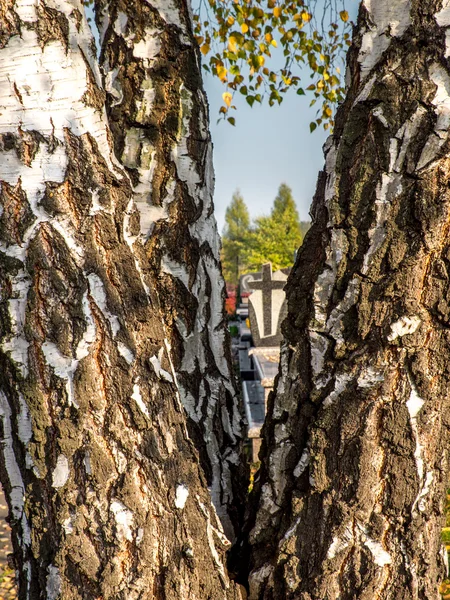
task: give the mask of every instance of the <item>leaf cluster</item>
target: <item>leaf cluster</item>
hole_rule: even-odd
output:
[[[269,105],[280,104],[288,89],[295,89],[298,95],[304,95],[307,90],[313,95],[311,105],[321,101],[316,120],[309,125],[312,132],[320,124],[326,129],[333,126],[333,106],[343,98],[344,89],[341,84],[339,63],[342,59],[344,46],[349,45],[349,16],[346,10],[332,10],[331,0],[325,2],[325,12],[319,26],[315,17],[316,7],[299,0],[207,0],[207,4],[194,17],[194,30],[201,52],[209,61],[203,65],[206,71],[219,78],[225,86],[220,114],[234,126],[235,120],[229,112],[237,107],[233,103],[236,92],[244,96],[250,107],[267,99]],[[275,68],[271,60],[276,48],[282,53],[282,68]],[[308,70],[313,81],[305,87],[304,78]]]

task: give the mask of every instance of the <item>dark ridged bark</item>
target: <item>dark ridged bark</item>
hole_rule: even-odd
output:
[[[285,337],[275,394],[271,397],[264,434],[262,466],[248,525],[250,550],[250,595],[251,599],[354,600],[404,600],[436,598],[439,578],[444,574],[440,546],[444,489],[448,481],[450,358],[450,248],[449,235],[450,213],[449,173],[450,71],[447,58],[446,32],[450,19],[441,2],[426,0],[383,0],[362,4],[348,65],[350,82],[346,101],[338,112],[335,132],[325,146],[326,161],[312,209],[313,225],[305,240],[287,286],[289,313],[283,327]]]
[[[234,376],[231,369],[230,344],[224,310],[225,289],[219,262],[219,237],[213,212],[212,196],[214,187],[212,160],[212,146],[208,129],[208,108],[201,80],[198,48],[194,40],[188,4],[180,0],[171,3],[98,0],[96,14],[102,38],[101,62],[104,73],[109,121],[113,133],[116,155],[129,172],[133,184],[134,198],[141,217],[141,236],[150,269],[154,275],[170,341],[172,359],[188,421],[189,432],[199,453],[215,506],[229,536],[234,538],[234,529],[240,527],[246,480],[241,453],[243,431]]]

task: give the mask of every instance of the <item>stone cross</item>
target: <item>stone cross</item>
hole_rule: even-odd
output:
[[[264,336],[268,336],[272,335],[272,290],[284,288],[286,281],[272,280],[272,267],[271,263],[263,264],[262,271],[262,279],[258,281],[252,281],[251,286],[254,290],[262,290],[263,310]]]
[[[272,268],[270,263],[263,265],[260,279],[249,282],[249,287],[255,291],[249,296],[249,311],[250,325],[253,341],[255,346],[270,347],[275,347],[279,345],[282,337],[279,325],[285,316],[286,311],[285,294],[283,289],[287,280],[287,274],[281,271],[277,271],[272,274]]]

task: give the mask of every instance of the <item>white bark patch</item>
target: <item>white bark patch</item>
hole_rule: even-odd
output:
[[[413,508],[414,509],[417,504],[418,511],[425,512],[426,508],[426,498],[429,494],[432,482],[434,478],[434,474],[431,470],[426,476],[425,481],[419,495],[415,501]]]
[[[214,537],[214,533],[220,534],[219,538],[223,543],[226,542],[229,546],[229,542],[222,533],[212,526],[209,512],[205,506],[200,500],[197,495],[197,501],[201,511],[205,516],[207,520],[207,536],[209,548],[220,577],[222,583],[226,589],[229,589],[229,583],[228,578],[225,574],[225,570],[215,545]]]
[[[343,550],[348,547],[353,540],[353,532],[351,527],[347,526],[344,530],[342,534],[334,537],[332,542],[328,550],[327,554],[327,558],[331,560],[336,556]]]
[[[60,597],[61,591],[61,579],[59,569],[53,565],[49,565],[47,571],[46,590],[47,596],[46,600],[56,600]]]
[[[117,344],[118,351],[120,355],[124,358],[129,365],[130,365],[134,362],[135,358],[135,357],[132,351],[123,343],[119,341]]]
[[[349,382],[353,379],[353,375],[345,374],[336,376],[335,385],[334,389],[325,399],[323,403],[324,408],[331,406],[338,399],[341,394],[346,388]]]
[[[166,273],[181,281],[187,289],[190,289],[189,282],[189,275],[186,268],[185,264],[178,263],[172,260],[167,256],[163,256],[161,262],[161,269],[163,273]]]
[[[191,157],[187,145],[190,130],[189,126],[192,115],[193,100],[191,92],[185,88],[181,83],[180,92],[180,105],[182,117],[182,122],[180,130],[178,133],[178,144],[172,148],[172,159],[176,166],[179,179],[186,183],[190,195],[192,199],[198,202],[199,196],[197,192],[197,187],[201,182],[196,163]]]
[[[293,475],[294,473],[294,477],[298,478],[305,470],[308,466],[310,462],[310,453],[308,448],[305,448],[297,465],[294,470]]]
[[[411,8],[409,0],[397,0],[394,2],[387,0],[364,0],[364,4],[368,11],[373,24],[370,29],[363,34],[362,42],[358,60],[361,65],[361,70],[362,78],[366,77],[371,70],[378,62],[382,55],[389,46],[392,37],[400,37],[406,30],[411,22],[410,12]]]
[[[365,538],[364,543],[370,551],[374,559],[375,564],[381,567],[392,563],[392,558],[390,554],[384,549],[381,543],[368,537]]]
[[[417,165],[417,170],[428,166],[440,155],[441,149],[448,136],[448,131],[450,127],[450,78],[446,70],[439,64],[433,63],[429,70],[431,79],[437,87],[433,103],[435,107],[435,112],[438,118],[435,127],[435,135],[431,135],[428,139],[423,150]]]
[[[439,26],[444,27],[450,27],[450,4],[449,0],[444,0],[442,4],[441,10],[435,13],[435,19]]]
[[[169,382],[173,382],[174,380],[171,374],[167,371],[162,368],[161,363],[162,358],[164,351],[164,346],[159,350],[158,356],[154,356],[149,359],[149,361],[152,365],[157,376],[158,377],[165,380]]]
[[[28,444],[32,437],[32,427],[31,416],[27,405],[25,399],[22,394],[18,392],[20,411],[18,417],[18,432],[19,438],[24,445],[26,448]]]
[[[321,375],[323,371],[325,355],[329,345],[329,340],[324,336],[313,330],[309,330],[311,358],[311,365],[316,384],[319,387],[323,387],[329,379],[329,377],[323,377],[318,381],[319,376]]]
[[[126,26],[128,21],[128,17],[127,14],[126,14],[121,11],[119,11],[117,17],[117,18],[114,24],[114,30],[117,35],[124,35],[126,31]]]
[[[371,366],[369,366],[361,372],[358,378],[357,383],[358,387],[363,388],[370,388],[376,385],[384,380],[384,375],[378,370]]]
[[[67,482],[70,474],[69,465],[67,458],[62,454],[60,454],[57,459],[57,462],[54,470],[52,474],[52,486],[55,488],[60,488],[64,486]]]
[[[144,38],[137,43],[133,43],[133,55],[137,58],[144,59],[144,66],[149,67],[150,65],[149,61],[157,57],[161,49],[161,43],[160,39],[161,31],[154,29],[156,30],[146,30]]]
[[[264,565],[258,569],[251,572],[249,576],[249,580],[250,598],[256,598],[260,597],[260,592],[266,587],[266,583],[272,574],[274,569],[273,565]]]
[[[8,400],[5,394],[0,389],[0,417],[2,421],[3,431],[3,437],[2,442],[6,473],[11,487],[10,497],[11,505],[11,512],[14,519],[21,523],[23,535],[22,541],[25,547],[31,545],[31,532],[24,509],[25,488],[20,470],[15,456],[12,435],[11,416],[11,411]]]
[[[86,105],[82,98],[87,90],[88,82],[87,68],[77,42],[71,41],[68,53],[59,41],[48,42],[42,49],[35,31],[23,28],[20,36],[12,36],[4,50],[5,60],[0,71],[0,102],[2,109],[0,116],[0,134],[20,127],[24,130],[37,130],[45,136],[54,136],[62,142],[64,141],[64,129],[69,128],[74,134],[79,136],[89,132],[95,138],[101,154],[109,164],[110,169],[114,171],[107,135],[106,114]],[[68,19],[72,35],[70,40],[80,40],[80,32],[76,30],[75,19]],[[98,84],[100,80],[98,68],[92,59],[90,66]],[[15,88],[20,92],[20,99],[15,92]],[[84,55],[89,58],[91,53],[87,51]],[[86,33],[90,40],[92,36]]]
[[[121,540],[125,540],[132,541],[133,537],[133,532],[132,528],[134,523],[134,515],[123,503],[116,499],[112,501],[110,508],[115,518],[116,523],[117,537]]]
[[[186,485],[182,484],[180,484],[176,487],[175,502],[174,500],[175,506],[175,507],[179,509],[183,509],[186,503],[187,499],[189,495],[189,491]]]
[[[86,452],[84,458],[84,462],[85,470],[87,475],[91,475],[92,473],[91,461],[89,452]]]
[[[408,377],[411,388],[410,398],[406,403],[410,418],[411,427],[416,444],[414,455],[420,484],[419,492],[412,506],[413,513],[417,510],[424,511],[426,507],[426,497],[429,493],[431,484],[433,479],[433,472],[429,471],[425,478],[424,473],[423,447],[420,442],[420,437],[417,420],[420,411],[425,403],[423,399],[419,396],[417,388],[410,374]]]
[[[120,329],[120,325],[117,316],[111,314],[111,313],[108,309],[106,295],[103,283],[98,275],[92,273],[88,275],[89,287],[89,292],[91,296],[106,319],[110,324],[113,335],[115,337]]]
[[[74,529],[72,518],[73,517],[68,517],[63,523],[63,528],[66,535],[69,535],[73,533]]]
[[[387,336],[388,341],[393,341],[399,337],[402,337],[406,335],[409,335],[415,332],[421,323],[421,319],[416,316],[409,317],[407,316],[403,316],[397,321],[391,325],[391,333]]]
[[[16,2],[14,7],[15,11],[21,20],[30,23],[36,21],[37,17],[36,4],[35,0],[22,0]]]
[[[42,349],[45,358],[48,365],[53,368],[55,375],[63,379],[67,379],[66,386],[67,397],[69,406],[75,406],[75,408],[80,408],[75,398],[73,378],[79,361],[63,355],[57,346],[52,342],[44,342]]]
[[[135,262],[135,266],[140,278],[141,283],[145,291],[148,298],[150,298],[150,290],[147,284],[146,285],[144,274],[139,262],[133,249],[133,247],[136,242],[139,236],[131,234],[130,225],[131,216],[136,209],[136,207],[133,199],[130,199],[125,214],[123,225],[123,233],[124,239],[131,251],[134,257]]]
[[[29,343],[24,336],[23,332],[27,302],[28,291],[30,287],[30,280],[28,275],[24,270],[20,270],[16,276],[12,279],[12,296],[8,302],[8,310],[13,334],[8,341],[3,342],[2,347],[5,352],[9,352],[12,359],[18,365],[23,376],[26,377],[28,373],[28,353]]]
[[[172,24],[178,27],[181,32],[185,32],[186,28],[181,19],[180,11],[176,4],[171,0],[150,0],[146,0],[152,7],[157,9],[160,15],[168,24]],[[180,36],[184,43],[186,39],[188,45],[191,45],[190,39],[182,33]]]
[[[133,389],[133,393],[131,397],[137,404],[142,412],[145,416],[149,417],[149,413],[147,407],[144,402],[141,395],[140,388],[138,384],[134,384]]]

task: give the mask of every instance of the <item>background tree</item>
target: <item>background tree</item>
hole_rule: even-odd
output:
[[[335,132],[326,145],[326,162],[312,207],[313,222],[287,285],[288,313],[276,392],[269,401],[263,435],[262,466],[249,521],[251,554],[250,595],[251,599],[412,600],[435,598],[445,565],[440,555],[444,492],[449,480],[450,344],[448,323],[450,312],[450,198],[448,179],[450,170],[448,33],[450,26],[450,11],[437,0],[367,0],[361,5],[353,47],[349,55],[349,95],[337,114]]]
[[[291,189],[285,184],[281,184],[270,215],[257,218],[249,236],[245,249],[245,260],[250,270],[259,270],[264,263],[270,261],[274,270],[291,266],[294,261],[294,254],[301,244],[302,238],[298,212],[293,198]]]
[[[247,265],[244,259],[250,229],[250,216],[244,199],[238,190],[233,195],[231,203],[226,209],[225,218],[226,224],[222,236],[222,264],[225,280],[230,283],[236,285],[238,284],[240,275],[247,271]]]

